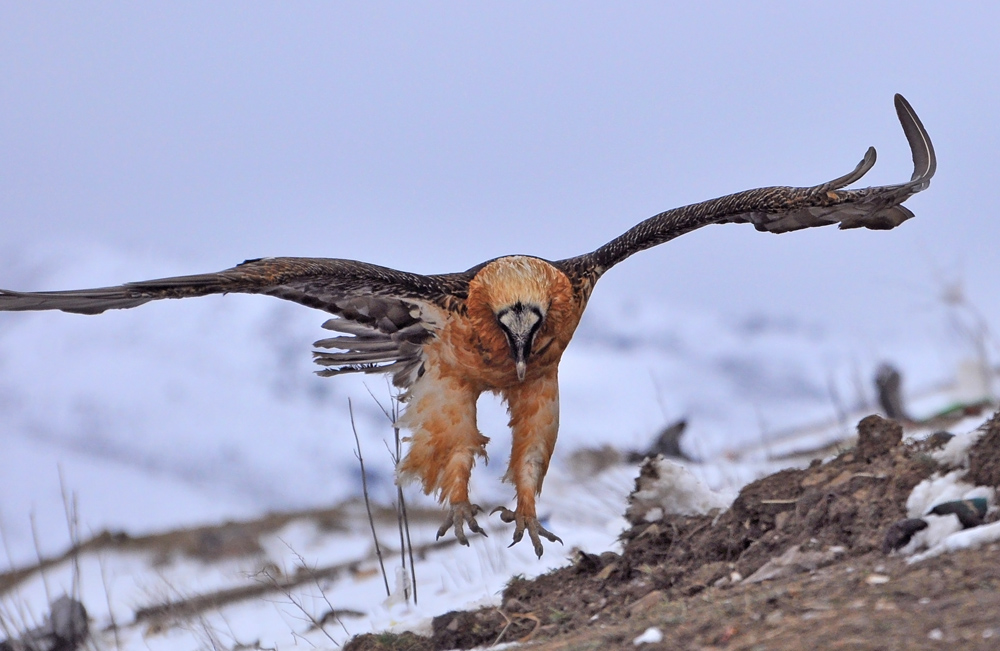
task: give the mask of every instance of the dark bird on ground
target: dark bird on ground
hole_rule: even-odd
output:
[[[779,233],[839,223],[841,228],[892,229],[914,215],[900,204],[928,186],[937,166],[932,143],[906,99],[896,94],[895,107],[912,152],[914,172],[907,183],[858,189],[843,189],[859,180],[876,162],[875,148],[870,148],[853,172],[814,187],[769,187],[754,189],[667,211],[647,219],[592,252],[555,262],[521,254],[499,257],[458,273],[421,275],[344,259],[258,258],[220,272],[129,283],[117,287],[53,292],[0,291],[0,310],[56,310],[95,315],[109,309],[133,308],[154,300],[232,293],[266,294],[333,314],[322,326],[338,334],[315,342],[314,358],[324,376],[353,372],[390,374],[407,407],[398,424],[411,432],[409,450],[398,466],[399,479],[418,479],[427,494],[435,492],[450,509],[438,536],[453,528],[458,541],[468,545],[464,527],[484,534],[475,518],[481,507],[470,502],[468,485],[476,457],[483,457],[488,439],[476,428],[476,399],[486,390],[500,395],[508,406],[513,443],[505,480],[515,486],[516,508],[497,507],[503,522],[514,523],[513,545],[527,532],[539,557],[543,550],[540,537],[560,541],[538,523],[536,504],[556,441],[558,426],[558,366],[599,277],[629,256],[709,224],[750,223],[758,230]]]

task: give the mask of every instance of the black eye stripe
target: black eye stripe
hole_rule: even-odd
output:
[[[526,304],[519,301],[510,306],[499,309],[495,313],[495,317],[499,326],[507,338],[509,343],[513,345],[513,334],[503,320],[512,315],[518,323],[523,326],[528,313],[532,314],[535,318],[533,319],[526,337],[529,349],[534,338],[543,324],[544,320],[544,314],[539,306],[532,304]]]

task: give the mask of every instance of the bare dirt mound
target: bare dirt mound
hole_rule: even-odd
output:
[[[897,555],[886,555],[887,533],[907,517],[905,503],[914,486],[940,468],[929,453],[937,441],[902,444],[900,424],[871,415],[858,424],[858,445],[826,463],[815,462],[807,469],[782,471],[746,486],[728,511],[706,516],[669,516],[652,523],[640,523],[623,533],[624,553],[579,554],[574,564],[531,581],[514,579],[504,593],[501,607],[445,614],[435,619],[433,638],[403,639],[385,635],[354,638],[347,649],[412,648],[467,648],[517,640],[544,648],[636,648],[632,641],[649,627],[656,627],[644,648],[860,648],[925,648],[949,641],[962,643],[964,648],[994,648],[1000,637],[1000,552],[994,544],[985,550],[961,552],[910,565]],[[987,432],[973,449],[969,479],[978,484],[1000,485],[1000,414],[990,421]]]

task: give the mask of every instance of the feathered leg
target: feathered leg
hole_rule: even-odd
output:
[[[398,469],[401,480],[419,479],[425,493],[438,492],[440,501],[449,503],[450,508],[448,517],[438,532],[438,538],[454,527],[456,537],[462,545],[469,545],[464,530],[465,524],[474,532],[486,535],[474,517],[482,509],[469,501],[469,481],[476,457],[486,457],[485,446],[489,439],[479,432],[476,421],[476,404],[479,393],[466,382],[456,378],[442,377],[437,370],[432,370],[411,388],[407,407],[398,424],[412,432],[409,450]]]
[[[515,486],[517,504],[514,512],[501,506],[493,512],[500,511],[503,522],[516,523],[512,545],[520,541],[527,530],[537,556],[541,556],[543,552],[540,536],[554,542],[563,542],[559,538],[542,527],[538,522],[536,508],[536,496],[540,493],[557,438],[559,419],[558,381],[556,372],[553,368],[551,373],[540,378],[521,382],[504,391],[511,417],[510,422],[513,440],[510,464],[504,479]]]

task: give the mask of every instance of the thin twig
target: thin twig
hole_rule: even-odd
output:
[[[404,534],[405,508],[403,501],[403,495],[401,487],[397,484],[397,499],[394,504],[394,508],[396,512],[400,546],[399,550],[401,557],[401,565],[405,576],[407,568],[406,541]],[[389,447],[388,443],[384,441],[387,451],[395,467],[399,464],[399,448],[397,443],[396,453]],[[404,596],[408,601],[410,590],[404,585]],[[414,602],[416,605],[416,597],[414,597]]]
[[[400,508],[402,512],[406,541],[406,549],[410,560],[411,581],[413,592],[414,604],[418,604],[417,587],[413,549],[409,525],[409,521],[405,502],[404,493],[401,486],[397,483],[397,495]],[[399,402],[397,398],[393,396],[392,401],[392,410],[397,463],[401,456],[401,442],[400,429],[396,426],[399,416]]]
[[[406,547],[404,533],[404,512],[401,501],[402,499],[402,493],[401,488],[397,485],[397,499],[396,503],[397,525],[399,535],[401,563],[403,571],[404,577],[407,569],[407,564]],[[408,601],[410,590],[404,586],[404,596]]]
[[[405,533],[405,545],[403,546],[408,554],[414,602],[415,606],[418,602],[417,585],[413,548],[410,532],[409,523],[404,494],[401,486],[397,481],[397,504],[402,516],[403,529]],[[400,429],[397,424],[400,416],[400,402],[397,394],[393,393],[387,376],[386,378],[387,390],[389,391],[391,408],[391,415],[387,414],[393,427],[395,448],[394,463],[398,464],[402,457],[402,440],[400,434]],[[405,570],[406,564],[404,559],[403,566]]]
[[[15,569],[13,556],[12,556],[4,524],[4,519],[0,517],[0,542],[4,551],[7,561],[7,565],[10,571],[14,571]],[[2,515],[0,511],[0,516]]]
[[[295,555],[299,562],[301,568],[307,570],[311,577],[334,618],[348,636],[350,636],[350,633],[338,615],[337,617],[336,610],[329,600],[323,588],[320,583],[314,567],[308,566],[303,556],[287,542],[279,537],[278,539]]]
[[[145,621],[166,616],[190,617],[206,609],[218,609],[226,605],[254,598],[259,598],[274,591],[293,588],[313,579],[335,579],[349,573],[355,575],[362,561],[352,560],[325,567],[315,569],[313,575],[291,576],[279,581],[277,586],[262,581],[249,585],[241,585],[203,594],[199,594],[173,601],[167,600],[162,603],[137,609],[133,617],[136,622]],[[457,540],[452,537],[417,546],[415,553],[424,554],[451,548],[457,545]],[[466,582],[471,581],[471,576],[465,576]]]
[[[496,607],[495,611],[501,615],[506,622],[505,626],[503,628],[490,646],[496,646],[500,641],[514,622],[503,611]]]
[[[414,604],[418,603],[414,556],[404,495],[402,488],[397,481],[397,498],[395,506],[397,513],[397,524],[400,536],[400,545],[401,561],[404,572],[407,568],[407,556],[409,560],[409,565]],[[402,455],[400,430],[396,425],[399,418],[399,400],[392,392],[387,380],[387,388],[390,394],[390,409],[386,409],[366,384],[366,390],[382,411],[393,427],[394,433],[395,452],[389,448],[387,441],[385,444],[394,466],[398,466]]]
[[[104,588],[109,615],[110,623],[114,636],[115,644],[115,648],[119,651],[121,650],[121,642],[119,634],[119,627],[117,623],[116,618],[112,604],[111,591],[106,572],[106,568],[102,554],[98,553],[96,556]]]
[[[32,533],[33,542],[38,562],[40,566],[43,564],[43,556],[41,550],[36,523],[36,519],[33,510],[29,515],[30,524]],[[47,573],[42,569],[41,576],[46,597],[47,603],[51,604],[52,600],[47,578]]]
[[[302,604],[294,597],[289,589],[281,588],[279,583],[266,568],[258,573],[265,577],[309,620],[314,629],[318,629],[335,645],[340,646],[340,645],[313,614],[306,610]]]
[[[385,408],[379,400],[374,394],[369,386],[364,382],[365,389],[373,400],[383,413],[389,421],[394,421],[393,415],[390,414],[390,411]]]
[[[361,449],[359,436],[357,432],[353,411],[352,401],[348,399],[350,419],[353,433],[355,438],[357,447],[355,455],[359,461],[361,471],[364,499],[366,507],[377,556],[384,580],[387,597],[391,595],[381,550],[378,540],[371,508],[365,469]]]
[[[65,482],[61,464],[57,465],[60,489],[68,530],[71,545],[74,550],[72,557],[72,586],[71,591],[74,600],[81,601],[79,550],[79,524],[77,506],[77,497],[75,493],[67,493]]]

